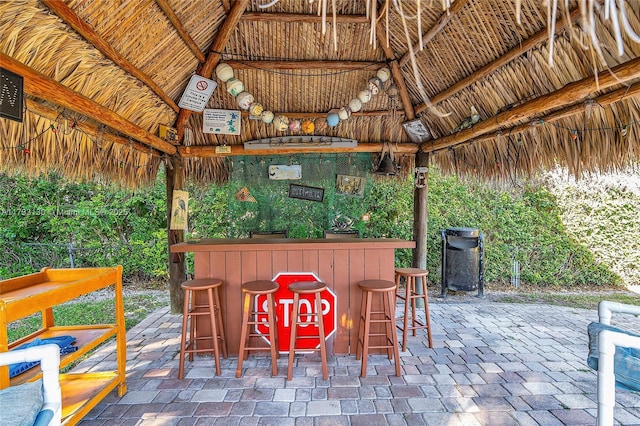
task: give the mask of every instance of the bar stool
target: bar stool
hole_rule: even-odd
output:
[[[178,375],[179,379],[183,379],[185,354],[189,354],[189,360],[193,361],[193,353],[212,352],[214,356],[217,376],[221,374],[219,355],[219,341],[220,341],[224,358],[227,358],[227,349],[220,303],[219,290],[223,283],[222,279],[212,278],[201,278],[183,282],[181,286],[184,291],[184,302],[182,324],[182,331],[180,351],[179,370]],[[211,336],[197,336],[195,332],[195,320],[196,316],[208,316],[211,323]],[[201,291],[207,293],[207,304],[196,304],[196,293]],[[210,340],[213,348],[198,348],[197,342],[201,340]],[[189,322],[189,338],[187,342],[187,326]]]
[[[403,333],[402,352],[406,351],[407,341],[407,332],[412,329],[412,335],[416,336],[416,329],[425,329],[427,333],[429,349],[433,347],[432,342],[432,338],[429,309],[428,306],[428,296],[426,278],[429,271],[417,268],[395,268],[396,292],[396,297],[404,301],[404,315],[402,319],[403,325],[398,327]],[[416,300],[422,300],[424,304],[426,322],[422,323],[417,319],[416,310]],[[422,288],[422,294],[417,293],[415,281],[417,277],[421,278]],[[405,279],[405,291],[404,295],[399,293],[400,281],[403,276]],[[409,306],[411,306],[411,319],[409,315]],[[408,324],[411,320],[411,325]]]
[[[323,376],[324,381],[328,379],[327,355],[323,320],[322,305],[321,297],[320,293],[327,288],[325,282],[309,281],[300,281],[289,284],[288,289],[294,294],[293,305],[293,312],[291,318],[291,329],[288,360],[287,380],[292,380],[293,365],[296,348],[297,339],[319,338],[320,344],[320,349],[304,349],[305,352],[312,351],[320,351],[321,357]],[[314,336],[297,336],[297,329],[299,325],[299,298],[301,294],[315,294],[315,312],[309,312],[304,314],[307,318],[311,317],[316,319],[303,325],[316,325],[318,328],[318,335]]]
[[[243,360],[248,356],[249,351],[265,351],[265,346],[248,346],[250,337],[258,337],[262,335],[250,331],[249,326],[255,326],[263,323],[265,312],[256,310],[255,299],[257,295],[266,295],[267,310],[266,314],[268,323],[272,370],[272,375],[277,375],[277,360],[279,356],[276,325],[274,294],[279,288],[279,284],[273,281],[265,280],[257,280],[243,283],[241,287],[242,295],[242,307],[243,311],[242,318],[242,323],[236,375],[237,379],[241,377]],[[259,319],[259,314],[262,318]]]
[[[359,282],[358,286],[363,292],[362,297],[357,348],[356,355],[356,359],[362,358],[361,373],[361,377],[366,377],[367,360],[369,353],[369,349],[387,349],[388,360],[395,357],[395,366],[396,376],[401,376],[400,367],[399,348],[395,324],[395,300],[396,286],[394,282],[383,280],[365,280]],[[384,337],[383,343],[374,346],[370,345],[370,337]],[[380,310],[373,310],[373,299],[374,295],[380,296]],[[384,331],[372,331],[372,324],[379,324],[384,327]]]

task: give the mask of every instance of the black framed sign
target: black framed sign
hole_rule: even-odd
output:
[[[19,122],[23,122],[23,77],[3,68],[0,68],[0,117],[8,118]]]
[[[322,188],[305,186],[301,185],[291,184],[290,183],[289,188],[288,196],[291,198],[295,198],[312,201],[321,202],[323,201],[324,193],[324,189]]]

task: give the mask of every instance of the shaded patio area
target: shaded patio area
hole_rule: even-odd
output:
[[[360,362],[353,356],[334,356],[329,358],[329,381],[322,380],[319,358],[315,354],[297,358],[293,381],[286,382],[286,356],[280,356],[278,377],[271,377],[267,357],[249,356],[242,379],[235,378],[236,356],[222,361],[222,376],[215,376],[212,358],[198,357],[193,363],[185,362],[185,380],[177,380],[181,315],[171,315],[166,307],[157,311],[127,333],[128,392],[122,399],[112,393],[85,417],[81,425],[151,424],[156,425],[368,425],[596,425],[596,374],[586,366],[588,322],[597,320],[597,311],[546,305],[496,303],[483,299],[450,297],[446,300],[432,298],[430,304],[434,348],[428,348],[425,332],[410,338],[407,352],[401,353],[403,377],[395,377],[393,365],[385,356],[370,356],[367,378],[360,378]],[[640,424],[640,395],[617,389],[615,419],[618,424]],[[77,368],[88,370],[115,361],[114,349],[107,344]]]

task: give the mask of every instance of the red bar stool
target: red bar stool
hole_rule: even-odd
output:
[[[304,349],[305,352],[312,351],[320,351],[321,357],[323,376],[324,381],[328,379],[327,355],[323,320],[322,305],[321,297],[320,293],[328,287],[324,282],[310,281],[302,281],[289,284],[288,289],[294,294],[293,305],[293,312],[291,318],[291,329],[288,360],[287,380],[292,380],[293,364],[296,348],[297,339],[319,338],[320,344],[320,349]],[[316,319],[304,325],[316,325],[319,331],[317,336],[297,336],[297,328],[301,325],[299,319],[299,296],[302,294],[315,294],[315,312],[309,312],[304,314],[307,318],[311,317]]]
[[[227,349],[220,303],[219,288],[224,284],[222,280],[214,278],[201,278],[183,282],[181,286],[184,291],[184,302],[182,324],[182,331],[180,351],[179,370],[178,374],[179,379],[183,379],[185,354],[189,354],[189,360],[193,361],[193,353],[212,352],[214,356],[217,376],[221,374],[219,355],[219,343],[221,343],[224,358],[227,358]],[[208,316],[211,323],[211,336],[197,336],[195,332],[195,320],[196,316]],[[207,292],[207,304],[196,304],[195,294],[200,291]],[[201,340],[211,340],[212,348],[198,348],[197,342]],[[187,342],[187,326],[189,322],[189,338]]]
[[[363,292],[362,297],[356,359],[362,359],[361,372],[361,377],[366,377],[366,372],[369,349],[387,349],[387,355],[390,360],[395,356],[395,366],[396,376],[401,376],[399,349],[395,323],[395,306],[396,286],[394,282],[383,280],[366,280],[358,282],[358,286]],[[374,294],[380,297],[380,310],[372,310]],[[378,345],[370,345],[370,337],[383,337],[383,342]],[[372,324],[379,324],[383,327],[375,327],[380,331],[372,330]]]
[[[403,333],[402,352],[406,351],[407,341],[407,334],[410,329],[415,337],[417,329],[425,329],[427,333],[429,349],[433,347],[430,319],[428,304],[428,296],[426,278],[428,274],[427,270],[416,268],[395,268],[396,292],[396,297],[404,301],[404,315],[402,319],[403,326],[397,326]],[[421,323],[417,318],[416,311],[417,301],[421,299],[424,305],[426,319],[425,323]],[[416,293],[416,278],[420,278],[422,285],[422,294]],[[401,277],[405,277],[405,291],[403,295],[399,292]],[[411,315],[409,315],[409,307],[411,307]]]
[[[248,326],[255,326],[264,322],[258,319],[259,314],[264,316],[264,311],[257,311],[255,304],[255,298],[259,295],[265,295],[267,304],[267,318],[269,330],[269,336],[272,370],[272,375],[277,375],[277,360],[279,356],[276,325],[274,294],[279,288],[279,284],[273,281],[265,280],[257,280],[243,283],[241,287],[242,293],[242,308],[243,310],[240,343],[238,354],[238,359],[236,377],[240,379],[242,372],[242,365],[244,360],[248,355],[249,351],[263,351],[267,348],[263,346],[248,346],[250,337],[259,337],[262,335],[251,331]]]

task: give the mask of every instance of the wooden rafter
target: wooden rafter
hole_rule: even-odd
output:
[[[384,28],[382,22],[378,21],[376,25],[376,34],[379,43],[389,63],[391,72],[398,91],[407,120],[413,120],[415,117],[415,112],[412,104],[410,95],[407,89],[406,83],[403,76],[401,68],[397,60],[395,51],[388,45],[384,36]]]
[[[600,107],[604,107],[630,98],[635,96],[640,95],[640,83],[633,83],[630,87],[626,87],[609,92],[598,97],[592,100]],[[580,102],[538,118],[540,122],[551,123],[579,114],[584,113],[586,106],[585,101],[581,100]],[[467,142],[469,143],[482,143],[496,138],[501,134],[517,134],[529,130],[532,126],[532,122],[527,122],[506,129],[482,136]]]
[[[159,151],[141,143],[102,130],[99,125],[87,122],[76,122],[76,128],[89,135],[96,138],[102,138],[106,141],[123,145],[129,146],[134,149],[143,153],[159,157],[163,155]],[[60,112],[54,108],[49,107],[31,99],[26,99],[26,109],[40,116],[52,120],[56,120]]]
[[[47,101],[90,118],[132,138],[146,145],[171,155],[176,153],[176,147],[141,128],[109,109],[87,97],[74,91],[52,79],[5,54],[0,51],[0,63],[7,69],[22,76],[24,80],[24,93]]]
[[[322,17],[314,14],[303,14],[281,13],[257,12],[247,12],[241,17],[241,21],[271,22],[300,23],[322,23]],[[366,24],[370,23],[370,19],[364,15],[342,15],[338,14],[335,21],[339,24]]]
[[[225,47],[244,12],[249,4],[249,0],[236,0],[227,17],[221,26],[210,48],[205,62],[198,67],[197,74],[204,77],[209,78],[213,70],[220,60],[220,53]],[[181,141],[184,134],[184,127],[192,112],[192,111],[181,108],[175,126],[178,133],[178,140]]]
[[[287,112],[281,111],[281,113],[289,118],[293,119],[316,118],[326,118],[327,114],[326,112]],[[393,113],[388,110],[375,110],[371,111],[361,111],[352,114],[352,117],[380,117],[391,116]],[[247,111],[241,111],[242,117],[250,117],[250,113]],[[404,115],[399,110],[395,115]]]
[[[156,2],[162,10],[176,30],[181,38],[185,43],[188,48],[189,48],[200,63],[204,62],[206,58],[199,48],[171,7],[167,0],[156,0]]]
[[[265,61],[225,60],[223,61],[228,64],[234,69],[265,69],[269,70],[300,69],[321,69],[342,70],[346,71],[359,70],[371,68],[376,69],[383,66],[386,66],[386,62],[372,61],[330,61],[326,60],[310,61]]]
[[[452,96],[466,88],[487,77],[495,71],[511,62],[523,54],[534,48],[548,39],[549,35],[546,28],[519,44],[514,48],[495,60],[477,70],[465,78],[439,93],[433,96],[430,100],[433,106]],[[556,30],[556,34],[564,30],[568,23],[567,18],[561,17],[556,22],[555,26]],[[581,15],[580,9],[575,9],[569,14],[572,21],[578,19]],[[419,114],[428,109],[427,105],[423,103],[416,107],[416,113]]]
[[[221,157],[247,155],[263,156],[276,155],[288,155],[308,153],[372,153],[381,152],[383,148],[383,143],[359,143],[357,147],[351,148],[330,147],[314,148],[294,147],[288,148],[284,147],[276,149],[255,149],[245,150],[244,145],[231,145],[231,153],[216,153],[215,146],[192,146],[186,147],[182,146],[178,148],[181,156],[186,158],[193,157],[203,158],[204,157]],[[415,154],[418,150],[418,146],[415,144],[393,144],[393,150],[394,154]]]
[[[640,77],[640,58],[636,58],[613,68],[608,72],[601,73],[597,79],[593,76],[571,83],[556,91],[546,94],[479,122],[472,127],[451,135],[439,138],[422,144],[421,149],[426,152],[430,152],[458,145],[503,127],[511,126],[519,121],[528,120],[544,114],[555,109],[562,108],[585,99],[592,93],[598,90],[605,90],[615,85],[627,82]]]
[[[467,4],[469,0],[458,0],[446,11],[442,14],[438,20],[427,32],[422,35],[422,44],[419,42],[413,46],[413,52],[420,50],[444,28]],[[399,61],[401,67],[406,65],[410,61],[410,56],[407,52]]]
[[[140,80],[146,85],[169,106],[175,111],[179,111],[178,105],[147,75],[128,61],[105,40],[98,34],[71,9],[63,2],[59,0],[43,0],[43,3],[59,17],[108,58],[110,59],[124,70]]]

